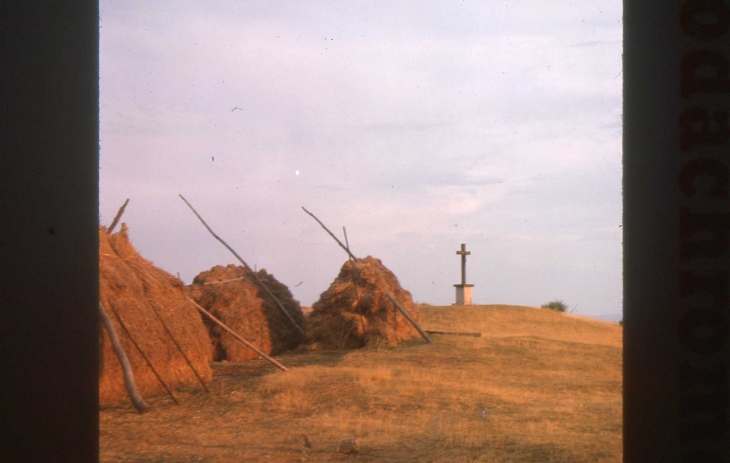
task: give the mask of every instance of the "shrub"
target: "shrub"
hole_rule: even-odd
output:
[[[546,308],[557,311],[563,313],[567,311],[568,306],[561,300],[557,300],[559,301],[552,301],[542,305],[541,308]]]

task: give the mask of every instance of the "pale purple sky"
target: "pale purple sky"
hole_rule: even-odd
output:
[[[622,301],[621,154],[621,2],[520,1],[507,3],[426,1],[270,2],[245,1],[193,2],[101,2],[101,154],[100,221],[108,225],[125,198],[131,198],[124,217],[133,243],[145,258],[189,283],[198,272],[237,261],[222,245],[213,239],[178,197],[181,192],[210,224],[250,265],[265,268],[288,286],[303,305],[311,305],[335,278],[347,255],[300,207],[304,205],[340,236],[345,225],[354,254],[378,256],[419,303],[448,304],[454,302],[454,284],[460,282],[459,244],[468,244],[467,278],[474,286],[474,302],[533,305],[561,298],[582,315],[620,314]]]

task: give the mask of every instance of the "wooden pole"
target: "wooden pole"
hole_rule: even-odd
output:
[[[238,340],[262,357],[283,371],[287,371],[287,368],[257,348],[252,344],[243,338],[206,310],[198,304],[194,300],[189,298],[188,300],[203,314],[209,318],[228,332]]]
[[[432,341],[426,332],[422,330],[420,326],[412,319],[398,302],[394,299],[390,293],[386,292],[386,295],[393,304],[399,310],[421,335],[427,343],[431,343]],[[355,260],[358,260],[343,243],[313,214],[303,207],[302,208],[303,210],[317,221],[326,232],[332,236],[335,240],[348,254],[351,257]]]
[[[116,226],[122,215],[129,201],[128,197],[126,200],[119,210],[114,219],[112,223],[107,231],[108,234],[111,234]]]
[[[350,252],[349,248],[344,245],[322,222],[313,214],[303,207],[302,208],[305,212],[317,221],[320,225],[347,253],[351,257],[356,260],[357,258]]]
[[[135,347],[152,371],[160,383],[176,405],[179,403],[156,370],[153,366],[150,361],[144,353],[136,342],[118,314],[113,307],[111,309],[123,330],[127,335],[129,339]]]
[[[126,389],[133,404],[139,413],[143,414],[149,411],[149,405],[145,403],[136,386],[131,366],[127,356],[121,344],[109,317],[101,302],[99,302],[99,310],[102,321],[109,336],[111,344],[122,368],[125,386]]]
[[[346,232],[345,226],[343,226],[343,231],[345,239],[345,243],[348,251],[349,251],[349,243]],[[350,256],[348,256],[349,260],[352,261],[352,257]]]
[[[391,294],[386,292],[386,295],[388,298],[405,317],[419,333],[428,343],[432,342],[431,338],[428,335],[418,324],[403,308],[393,297]]]
[[[198,380],[204,389],[206,393],[210,392],[205,383],[197,371],[194,367],[189,359],[178,343],[159,313],[151,303],[151,306],[155,314],[161,323],[163,327],[175,345],[177,349],[183,357],[195,376]]]
[[[444,335],[468,336],[475,337],[481,337],[481,332],[455,332],[443,331],[427,330],[427,333],[431,334]]]
[[[256,272],[252,270],[240,256],[223,240],[217,235],[213,231],[202,218],[188,201],[179,193],[180,198],[184,201],[209,232],[231,252],[244,266],[253,276],[257,282],[272,298],[283,313],[288,317],[291,322],[301,334],[304,334],[304,330],[299,326],[289,312],[285,309],[281,303],[269,289],[259,278]]]

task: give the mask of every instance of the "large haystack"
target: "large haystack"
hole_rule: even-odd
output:
[[[144,398],[164,393],[164,389],[131,341],[113,313],[116,312],[138,345],[170,389],[190,386],[201,387],[199,382],[153,310],[156,310],[202,379],[207,382],[212,381],[212,371],[209,363],[212,355],[212,348],[204,325],[199,314],[191,303],[186,301],[188,297],[187,289],[181,281],[141,257],[129,241],[126,224],[122,224],[121,232],[109,236],[101,226],[99,231],[100,243],[100,300],[113,324],[130,361],[138,389]],[[122,370],[113,350],[105,327],[100,322],[100,375],[99,390],[101,407],[129,401],[124,385]]]
[[[360,348],[366,346],[393,346],[404,340],[419,336],[418,332],[386,296],[388,292],[417,323],[419,319],[419,313],[410,293],[401,287],[395,275],[383,265],[379,259],[369,256],[364,258],[345,262],[337,278],[313,305],[313,311],[308,318],[307,343],[316,348],[333,349]]]
[[[228,265],[215,267],[196,276],[190,288],[193,299],[238,334],[268,355],[275,355],[299,346],[304,338],[267,292],[256,281],[251,272],[241,266]],[[215,324],[205,319],[214,348],[214,361],[224,360],[236,362],[257,358],[258,354],[238,341],[230,334]],[[257,272],[257,276],[275,296],[300,327],[304,329],[304,319],[299,302],[295,300],[288,288],[262,269]]]

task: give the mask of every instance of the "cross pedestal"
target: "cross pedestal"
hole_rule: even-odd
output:
[[[455,284],[454,286],[456,289],[456,301],[454,305],[472,305],[472,290],[473,284]]]
[[[454,305],[472,305],[472,287],[475,285],[466,283],[466,256],[470,255],[470,251],[466,251],[466,245],[462,243],[460,251],[456,251],[456,254],[461,256],[461,283],[453,285],[456,289],[456,301]]]

